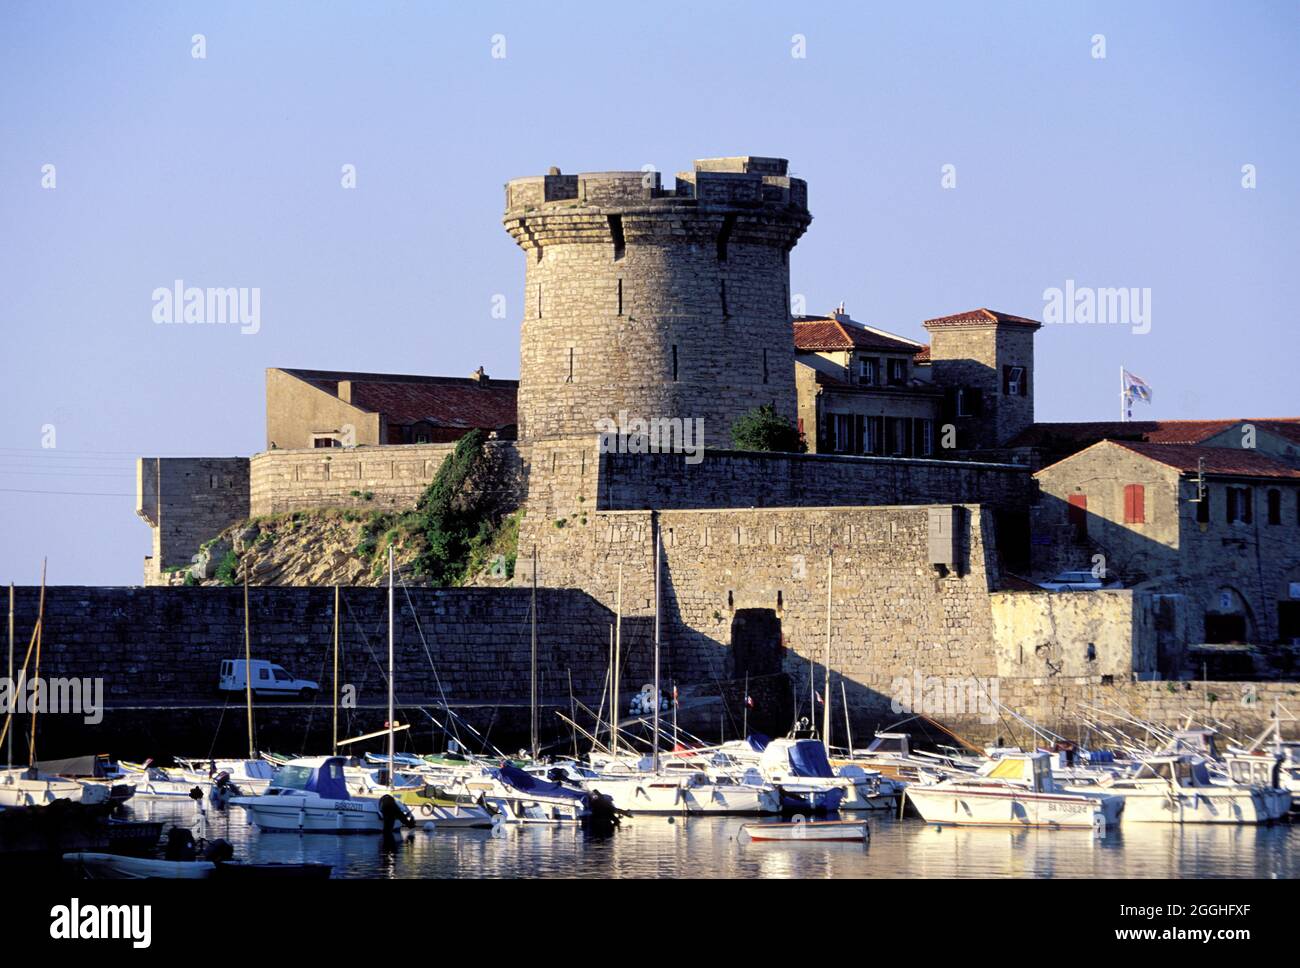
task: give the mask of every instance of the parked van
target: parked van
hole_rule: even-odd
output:
[[[259,697],[298,697],[308,701],[320,690],[317,682],[295,678],[280,665],[264,660],[253,659],[247,665],[252,678],[252,692]],[[224,692],[245,692],[245,675],[246,663],[244,659],[222,660],[220,674],[219,689]]]

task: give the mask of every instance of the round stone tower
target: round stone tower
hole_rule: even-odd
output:
[[[785,159],[740,157],[700,160],[667,191],[654,171],[552,174],[511,180],[506,186],[505,227],[525,253],[527,265],[517,424],[521,441],[540,443],[558,438],[593,438],[610,420],[621,427],[634,420],[701,419],[705,447],[731,447],[731,422],[754,407],[768,403],[793,422],[796,410],[788,254],[809,224],[806,182],[788,176]]]

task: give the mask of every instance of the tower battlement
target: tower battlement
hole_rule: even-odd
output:
[[[773,216],[783,214],[806,227],[808,217],[806,181],[788,176],[786,159],[742,156],[696,160],[693,171],[678,172],[673,188],[666,188],[658,171],[618,171],[563,174],[554,169],[551,174],[513,179],[506,184],[506,223],[509,231],[512,221],[538,215],[585,211],[598,216],[644,210],[645,214],[733,207],[755,213],[768,209]]]
[[[709,447],[729,447],[731,423],[754,407],[769,403],[792,421],[795,415],[792,321],[789,310],[789,253],[810,223],[806,182],[789,176],[785,159],[745,156],[699,160],[667,190],[656,171],[622,171],[532,176],[507,182],[504,227],[526,254],[519,401],[520,439],[594,438],[600,425],[623,414],[693,421]]]

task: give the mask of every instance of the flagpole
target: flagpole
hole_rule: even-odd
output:
[[[1121,422],[1127,422],[1126,394],[1124,376],[1124,368],[1121,364],[1120,373],[1120,384]]]

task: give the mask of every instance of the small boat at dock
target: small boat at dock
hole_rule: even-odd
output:
[[[756,843],[855,842],[866,842],[869,838],[869,827],[865,820],[802,821],[797,818],[790,822],[757,822],[744,824],[741,829],[743,836]]]

